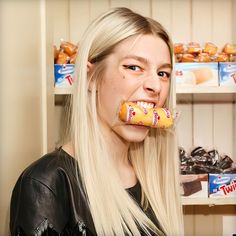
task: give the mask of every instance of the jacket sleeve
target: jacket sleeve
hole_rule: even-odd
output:
[[[63,191],[61,193],[60,191],[55,193],[51,188],[40,181],[29,177],[23,177],[23,174],[18,180],[13,190],[12,194],[10,210],[10,230],[12,236],[25,235],[29,236],[34,235],[59,235],[60,232],[62,232],[68,222],[68,211],[66,206],[67,198]]]

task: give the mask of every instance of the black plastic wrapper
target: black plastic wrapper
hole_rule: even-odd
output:
[[[223,173],[232,174],[236,173],[236,166],[231,158],[227,155],[223,155],[221,156],[218,151],[214,149],[207,152],[203,147],[200,146],[195,148],[190,152],[189,156],[186,151],[181,147],[179,147],[179,155],[181,167],[181,174],[204,174],[213,173],[218,174]]]

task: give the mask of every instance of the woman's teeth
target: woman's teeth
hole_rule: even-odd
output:
[[[152,103],[140,101],[137,101],[137,105],[143,108],[147,108],[145,109],[149,108],[153,108],[154,106],[154,104]]]

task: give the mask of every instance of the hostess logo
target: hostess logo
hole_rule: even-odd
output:
[[[236,65],[229,65],[231,64],[227,65],[227,66],[223,68],[223,72],[232,73],[232,72],[236,72]]]
[[[74,71],[74,65],[65,65],[67,64],[63,65],[60,67],[59,68],[57,71],[57,73],[63,75],[68,74],[72,74]]]
[[[215,184],[219,184],[220,185],[225,184],[229,182],[231,178],[226,176],[221,176],[213,180],[214,185]]]

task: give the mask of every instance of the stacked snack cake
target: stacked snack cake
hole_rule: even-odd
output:
[[[176,62],[182,63],[187,62],[236,62],[236,45],[228,43],[225,44],[222,49],[218,49],[220,48],[212,42],[207,42],[203,44],[202,44],[195,42],[190,42],[185,44],[183,43],[175,43],[174,46],[174,51]]]
[[[198,85],[207,86],[229,86],[236,85],[236,45],[234,44],[227,43],[221,48],[211,42],[207,42],[202,44],[195,42],[190,42],[185,44],[183,43],[174,43],[175,62],[176,60],[175,68],[176,76],[175,76],[177,85],[182,86],[194,86]]]
[[[133,102],[124,102],[121,106],[119,113],[119,116],[120,120],[130,125],[138,125],[150,127],[155,128],[160,128],[164,129],[167,128],[171,128],[173,124],[173,118],[171,112],[166,108],[150,108],[142,106],[139,105]]]
[[[59,48],[57,48],[54,44],[54,71],[55,83],[55,87],[64,88],[70,87],[73,83],[74,79],[74,63],[75,65],[78,49],[78,45],[73,44],[73,43],[62,40]]]
[[[179,149],[180,164],[181,168],[181,173],[185,181],[182,181],[183,193],[184,196],[187,196],[201,190],[201,182],[203,177],[208,175],[209,179],[208,193],[210,197],[226,196],[236,195],[236,164],[229,156],[224,154],[220,155],[218,151],[214,149],[209,151],[206,150],[202,147],[197,147],[192,150],[190,154],[187,154],[185,150],[181,146]]]

